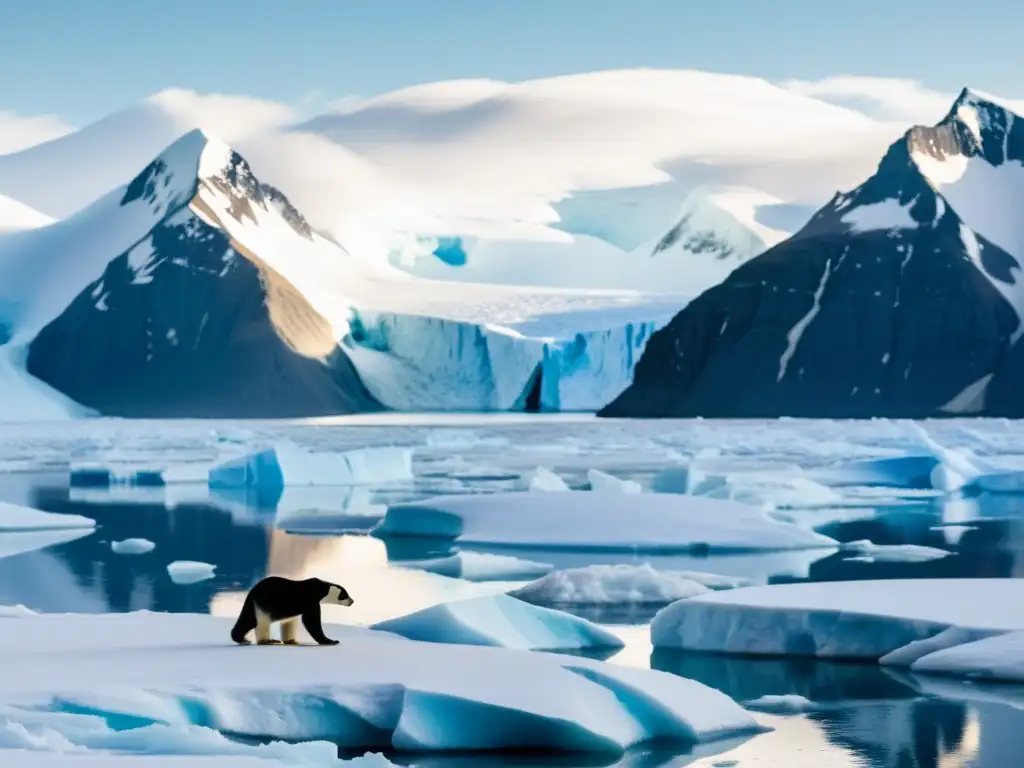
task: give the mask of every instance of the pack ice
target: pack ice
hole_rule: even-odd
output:
[[[654,647],[721,653],[800,656],[840,659],[864,659],[915,670],[971,675],[990,666],[989,676],[1004,674],[1014,680],[1012,669],[1024,667],[1024,581],[1016,579],[922,579],[808,583],[759,586],[698,596],[672,604],[658,613],[650,628]]]
[[[535,606],[508,595],[501,594],[438,604],[408,615],[375,624],[372,628],[420,641],[511,648],[521,650],[538,650],[557,651],[595,649],[618,649],[624,646],[618,637],[587,620],[563,612]]]
[[[727,552],[829,548],[837,545],[833,539],[772,518],[757,508],[726,500],[662,494],[635,495],[569,491],[564,493],[522,492],[461,496],[442,496],[414,502],[391,505],[380,524],[373,531],[378,537],[411,536],[447,538],[466,544],[565,549],[666,552],[704,551]]]
[[[38,615],[3,620],[18,623],[17,630],[0,633],[0,703],[38,717],[39,711],[63,714],[87,711],[117,724],[185,726],[198,724],[244,738],[331,742],[350,749],[421,751],[526,749],[617,752],[655,738],[691,743],[755,733],[759,728],[750,714],[725,695],[698,683],[662,672],[619,667],[574,656],[416,642],[382,632],[351,627],[331,627],[327,632],[342,641],[338,647],[295,649],[282,646],[233,646],[228,638],[231,621],[204,615],[139,613],[98,615]]]

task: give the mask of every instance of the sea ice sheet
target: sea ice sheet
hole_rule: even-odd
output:
[[[725,552],[828,548],[836,546],[834,539],[773,519],[761,510],[731,501],[662,494],[631,495],[572,492],[555,494],[528,492],[436,497],[425,500],[392,505],[374,533],[379,536],[422,536],[448,538],[467,544],[485,544],[518,547],[664,552],[690,550]]]
[[[623,647],[622,641],[615,635],[584,619],[559,611],[533,605],[508,595],[501,594],[438,604],[409,615],[374,624],[372,628],[415,640],[429,642],[501,647],[522,650],[566,651],[592,649],[617,649]]]
[[[711,652],[869,659],[895,665],[909,665],[930,654],[992,634],[1024,629],[1024,579],[922,579],[808,583],[762,586],[712,593],[674,603],[658,613],[650,627],[654,647]]]
[[[546,749],[618,752],[653,738],[707,741],[755,733],[759,728],[749,713],[722,693],[695,682],[657,671],[624,668],[574,656],[416,642],[385,633],[352,627],[331,626],[327,633],[341,640],[340,646],[308,649],[279,646],[234,646],[227,637],[232,621],[204,615],[143,613],[96,615],[42,615],[6,620],[18,622],[18,630],[0,633],[0,706],[33,705],[63,712],[88,710],[109,717],[176,726],[202,724],[243,737],[305,741],[325,740],[352,749],[391,747],[411,751]]]

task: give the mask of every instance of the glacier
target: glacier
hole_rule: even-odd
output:
[[[555,307],[550,316],[531,308],[501,324],[474,317],[477,313],[456,313],[465,319],[359,309],[356,301],[342,346],[370,393],[386,407],[403,411],[595,411],[631,384],[633,371],[649,339],[686,302],[683,298],[639,299],[623,308]]]

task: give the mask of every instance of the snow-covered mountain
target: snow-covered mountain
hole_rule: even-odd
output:
[[[56,218],[63,218],[89,205],[102,195],[124,184],[162,150],[190,130],[201,128],[231,143],[256,135],[265,134],[291,119],[291,111],[282,105],[250,98],[216,95],[206,96],[182,89],[168,89],[64,136],[0,157],[0,192]]]
[[[668,320],[679,301],[656,301],[635,293],[586,292],[422,280],[349,250],[318,234],[282,193],[257,179],[246,161],[227,146],[196,129],[170,145],[129,182],[64,221],[0,236],[0,385],[6,393],[2,418],[48,418],[92,412],[131,416],[291,416],[344,413],[386,407],[415,410],[595,409],[628,384],[636,358],[656,326]]]
[[[871,178],[848,194],[838,194],[794,236],[736,270],[726,281],[697,298],[652,338],[637,368],[634,384],[603,411],[607,415],[670,416],[742,416],[915,417],[957,413],[1024,414],[1018,383],[1024,371],[1024,291],[1023,286],[1024,224],[1015,213],[1024,207],[1024,122],[989,98],[964,90],[945,119],[934,127],[915,127],[890,148]]]
[[[52,218],[14,199],[0,195],[0,233],[8,232],[25,229],[33,229],[53,222]]]
[[[804,222],[794,222],[793,210],[801,210],[763,192],[746,188],[712,188],[700,187],[672,203],[672,189],[591,193],[588,197],[595,214],[608,205],[600,197],[644,199],[639,205],[641,222],[626,221],[632,211],[620,207],[618,220],[595,221],[581,216],[577,206],[576,217],[559,223],[559,232],[546,240],[501,239],[462,237],[415,237],[400,243],[391,253],[392,264],[415,275],[432,279],[607,290],[633,290],[693,297],[723,280],[733,269],[789,236]],[[642,225],[647,233],[638,236]]]
[[[196,129],[169,146],[126,186],[118,189],[76,215],[52,226],[0,238],[0,299],[11,338],[5,348],[9,369],[24,361],[27,373],[82,405],[105,414],[140,416],[301,416],[352,412],[377,407],[337,344],[348,315],[331,307],[345,281],[344,264],[335,259],[339,248],[315,234],[282,194],[255,179],[243,158]],[[33,404],[11,401],[5,404],[23,413]],[[40,392],[41,408],[50,400]]]

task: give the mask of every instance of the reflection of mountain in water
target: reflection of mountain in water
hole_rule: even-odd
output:
[[[938,768],[969,763],[948,759],[955,754],[969,760],[977,746],[977,722],[967,705],[959,702],[934,699],[923,699],[909,702],[894,702],[850,707],[840,710],[815,713],[808,716],[821,726],[829,740],[863,758],[865,764],[876,768]]]
[[[31,581],[22,574],[37,565],[40,557],[59,559],[82,588],[96,595],[94,610],[127,611],[144,609],[174,612],[207,612],[212,595],[224,589],[246,589],[265,574],[268,554],[268,534],[262,526],[237,524],[229,513],[211,506],[188,504],[169,509],[159,504],[107,504],[70,501],[66,487],[36,489],[30,504],[50,512],[82,515],[95,519],[99,527],[93,535],[38,553],[0,560],[0,568],[9,568],[20,577],[14,582],[0,577],[15,598],[31,585],[18,586],[17,581]],[[217,565],[216,577],[208,581],[186,586],[175,585],[167,576],[166,565],[175,560],[196,560]],[[158,544],[153,552],[139,556],[116,555],[110,550],[110,542],[128,538],[146,538]],[[90,610],[89,603],[82,607],[68,606],[75,611]],[[12,601],[30,603],[27,598]]]

